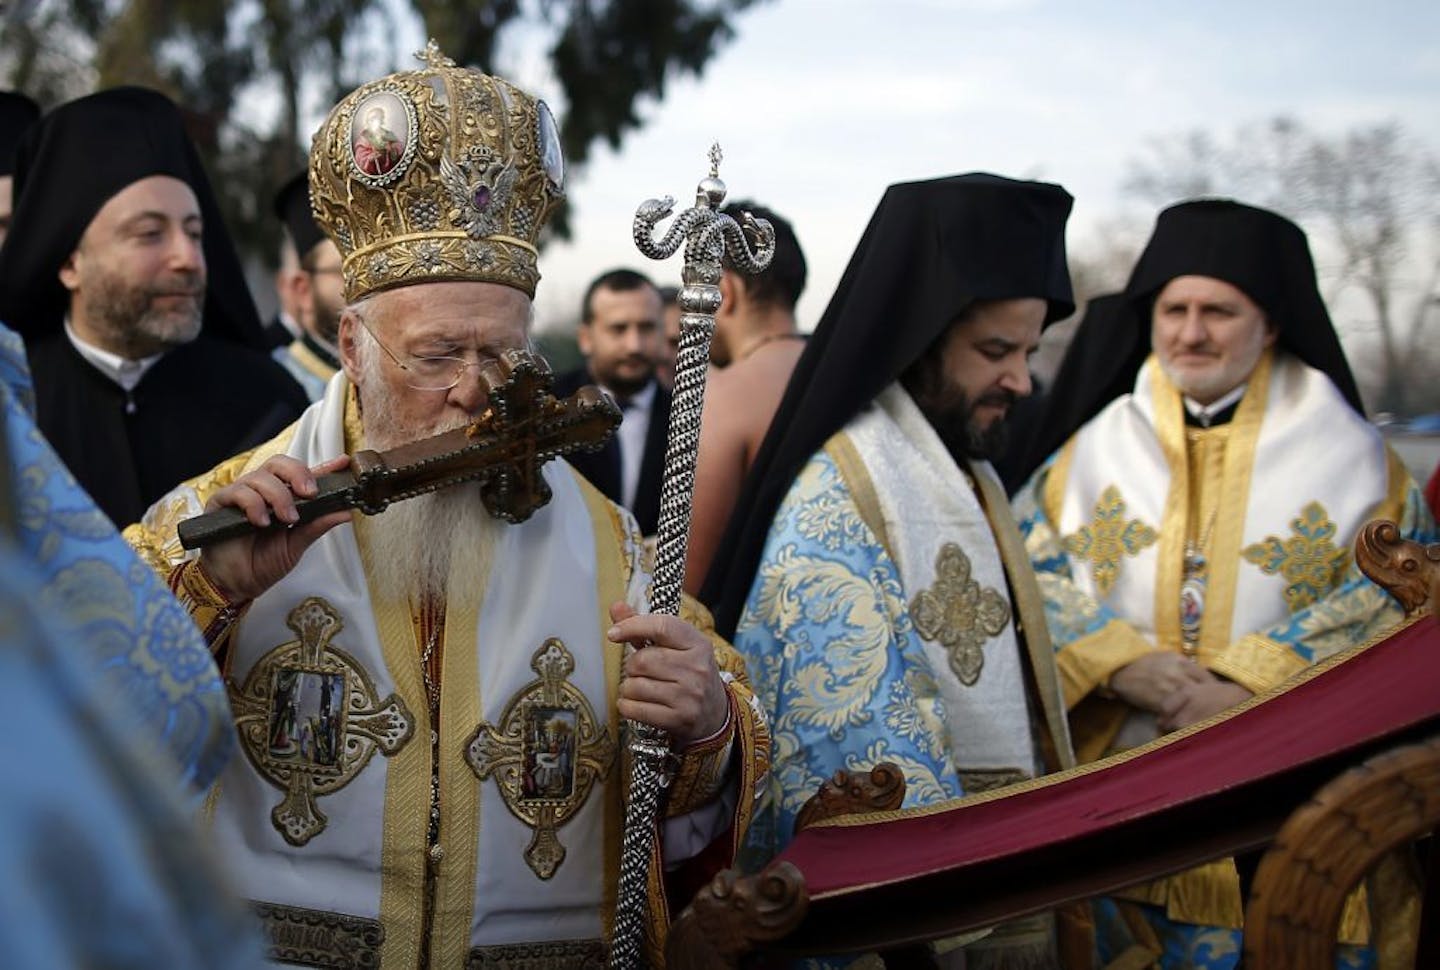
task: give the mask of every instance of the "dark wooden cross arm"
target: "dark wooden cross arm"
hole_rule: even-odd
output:
[[[552,497],[540,469],[548,461],[571,452],[599,450],[612,435],[622,419],[616,403],[593,386],[582,387],[571,397],[558,401],[550,392],[554,376],[543,358],[525,351],[512,350],[480,366],[479,377],[488,395],[487,408],[471,425],[382,452],[357,450],[346,470],[317,477],[317,495],[295,502],[300,523],[351,507],[367,514],[378,514],[392,503],[470,481],[479,481],[482,500],[491,514],[510,522],[522,522]],[[224,508],[180,522],[178,532],[183,547],[190,550],[260,530],[239,509]],[[281,522],[267,528],[286,528]]]

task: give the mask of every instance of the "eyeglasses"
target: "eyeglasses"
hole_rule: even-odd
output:
[[[360,324],[397,366],[409,376],[406,382],[409,387],[419,390],[448,390],[458,385],[467,369],[481,366],[481,362],[450,356],[423,356],[409,355],[410,364],[403,362],[374,332],[358,314],[355,318]]]

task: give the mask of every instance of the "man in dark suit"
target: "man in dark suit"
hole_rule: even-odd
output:
[[[591,282],[585,294],[577,340],[587,365],[556,378],[557,395],[568,395],[584,384],[597,384],[617,401],[625,415],[620,429],[601,452],[570,455],[571,463],[607,497],[631,510],[645,536],[656,532],[663,465],[672,395],[656,381],[656,364],[664,337],[662,299],[656,286],[642,274],[624,268],[606,272]]]

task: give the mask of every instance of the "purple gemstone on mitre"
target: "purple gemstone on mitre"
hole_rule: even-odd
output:
[[[472,198],[475,208],[479,210],[483,210],[488,207],[492,199],[492,193],[490,187],[481,184],[474,192]]]

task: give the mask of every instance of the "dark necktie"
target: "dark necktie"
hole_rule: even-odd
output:
[[[624,505],[624,483],[621,439],[618,430],[607,443],[599,456],[600,460],[602,481],[596,482],[596,486],[609,498],[617,504]],[[616,396],[615,399],[622,411],[622,424],[625,415],[629,413],[632,403],[631,399]]]

